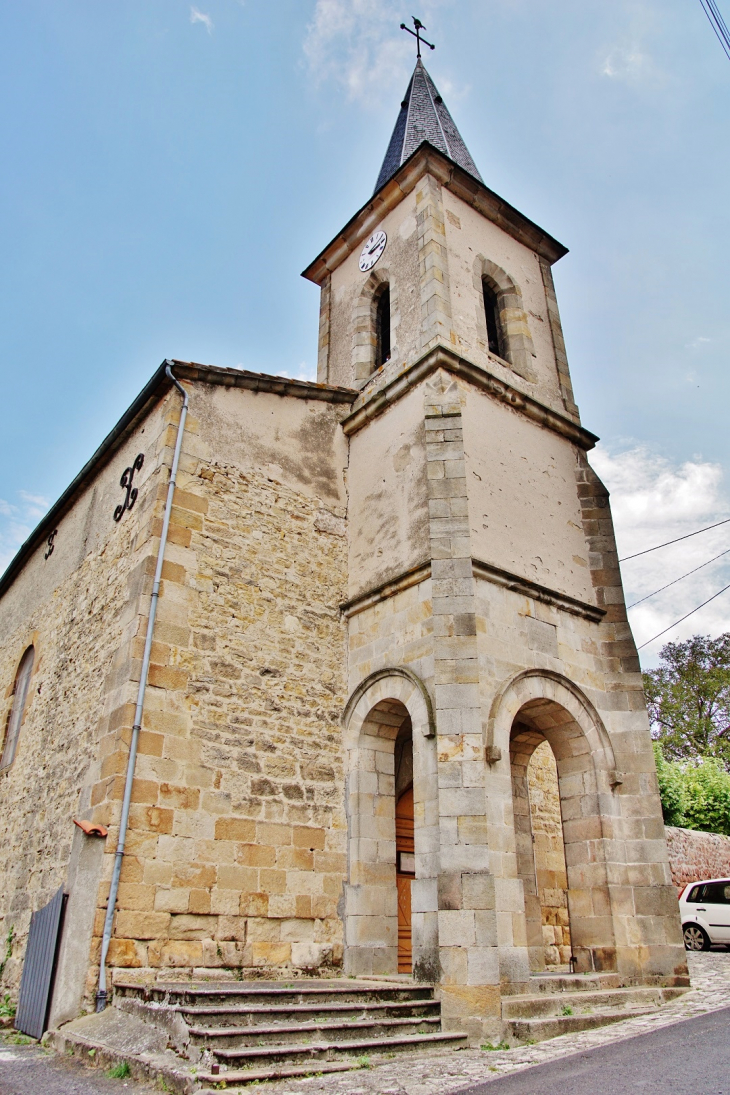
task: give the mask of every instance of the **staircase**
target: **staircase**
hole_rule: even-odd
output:
[[[572,975],[566,974],[543,974],[530,977],[530,993],[502,996],[502,1017],[506,1025],[506,1036],[510,1044],[536,1042],[562,1035],[586,1030],[654,1012],[660,1005],[685,993],[687,988],[639,987],[620,987],[617,974]]]
[[[457,1048],[466,1044],[466,1034],[441,1031],[440,1007],[431,986],[411,982],[311,981],[233,983],[229,982],[137,984],[131,981],[115,984],[115,1006],[168,1030],[176,1051],[198,1065],[198,1082],[235,1084],[347,1070],[366,1066],[370,1058],[392,1057],[397,1053],[443,1048]]]

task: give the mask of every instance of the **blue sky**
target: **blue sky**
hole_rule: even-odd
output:
[[[0,352],[3,415],[0,436],[0,567],[7,562],[50,501],[60,493],[165,356],[303,377],[314,375],[318,292],[298,274],[371,192],[413,61],[412,41],[397,26],[416,12],[437,44],[427,64],[488,184],[572,249],[554,270],[575,387],[585,425],[604,439],[594,462],[612,490],[622,552],[629,553],[729,515],[728,373],[730,261],[728,201],[730,68],[697,0],[420,0],[420,11],[396,0],[130,0],[120,4],[84,0],[25,0],[0,10],[2,113]],[[722,528],[623,568],[634,600],[730,545],[730,533]],[[643,641],[730,581],[730,565],[721,560],[632,613],[638,642]],[[667,637],[730,629],[730,591]],[[661,643],[646,648],[647,665]]]

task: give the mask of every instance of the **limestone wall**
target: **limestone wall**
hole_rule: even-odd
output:
[[[543,943],[546,967],[568,964],[571,955],[571,948],[567,893],[567,876],[556,762],[549,745],[546,741],[535,749],[529,764],[527,774],[538,899],[541,907]]]
[[[6,726],[14,677],[22,652],[32,643],[36,651],[33,675],[13,765],[0,775],[0,938],[15,930],[13,956],[5,967],[3,986],[14,993],[19,980],[31,913],[42,907],[62,883],[73,890],[68,871],[72,848],[84,840],[72,819],[89,815],[91,784],[99,777],[99,745],[125,683],[123,663],[139,626],[138,605],[145,572],[150,533],[149,524],[160,475],[159,436],[164,427],[162,409],[128,437],[58,525],[52,554],[45,544],[38,549],[0,601],[0,726]],[[134,508],[115,523],[113,513],[126,494],[118,480],[140,451],[146,460],[136,476],[140,493]],[[93,908],[96,882],[92,875],[86,900]],[[69,933],[80,931],[71,911],[67,919]],[[87,926],[85,957],[90,939]]]
[[[719,834],[703,832],[668,826],[666,830],[669,858],[673,883],[680,889],[690,882],[709,878],[730,877],[730,837]]]
[[[171,522],[127,843],[109,964],[161,977],[246,970],[247,976],[340,964],[343,932],[336,910],[345,872],[345,826],[339,717],[345,701],[345,646],[339,606],[345,595],[346,546],[341,498],[346,453],[338,450],[337,407],[194,384]],[[109,879],[133,707],[128,702],[117,711],[105,743],[106,765],[93,791],[95,818],[110,826],[104,874]],[[98,954],[107,884],[100,890],[96,929]]]

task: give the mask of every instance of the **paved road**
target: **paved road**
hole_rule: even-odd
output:
[[[631,1095],[730,1095],[730,1008],[724,1008],[641,1035],[534,1067],[463,1090],[459,1095]]]
[[[36,1042],[29,1045],[15,1044],[13,1035],[2,1034],[0,1038],[0,1095],[153,1095],[160,1095],[160,1089],[146,1083],[138,1083],[130,1079],[124,1080],[108,1078],[103,1070],[89,1068],[76,1059],[59,1057],[55,1052],[43,1050]]]

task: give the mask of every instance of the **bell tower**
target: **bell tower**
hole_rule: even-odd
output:
[[[567,248],[487,187],[421,58],[419,53],[372,196],[303,273],[321,288],[318,381],[359,392],[341,426],[349,442],[348,487],[348,670],[351,694],[343,715],[349,853],[344,905],[346,967],[351,974],[391,974],[408,967],[416,978],[439,982],[444,1022],[478,1040],[503,1034],[502,996],[531,992],[531,978],[546,970],[545,927],[562,925],[575,969],[619,984],[682,985],[687,975],[675,894],[672,886],[638,657],[627,619],[607,493],[586,459],[597,438],[582,427],[573,395],[551,270]],[[549,908],[534,855],[528,785],[531,755],[548,742],[560,815],[563,888]],[[410,793],[401,759],[409,755]]]

